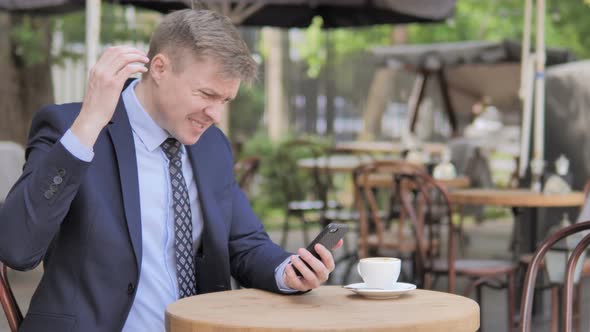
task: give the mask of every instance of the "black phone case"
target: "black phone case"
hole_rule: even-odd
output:
[[[331,223],[326,226],[306,248],[314,257],[320,259],[320,257],[317,253],[314,248],[317,243],[321,244],[329,250],[334,246],[335,246],[338,241],[343,238],[348,230],[348,225],[344,224],[339,224]],[[295,271],[298,276],[302,275],[294,265],[293,267]],[[304,260],[302,260],[305,264],[309,266]]]

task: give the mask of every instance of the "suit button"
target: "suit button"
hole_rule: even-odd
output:
[[[56,193],[58,191],[58,187],[57,184],[53,183],[49,186],[49,190],[53,193]]]
[[[61,168],[57,170],[58,175],[63,178],[66,174],[66,173],[65,169]]]
[[[52,191],[49,190],[44,192],[44,197],[48,200],[52,198],[54,194]]]
[[[62,177],[58,175],[53,178],[53,183],[57,185],[61,184],[63,181],[63,177]]]
[[[128,295],[132,295],[134,292],[135,288],[133,284],[134,283],[129,283],[128,286],[128,290],[127,288]]]

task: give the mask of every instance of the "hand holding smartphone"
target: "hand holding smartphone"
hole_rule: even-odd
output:
[[[326,226],[306,248],[314,257],[321,260],[321,258],[315,250],[315,244],[321,244],[329,250],[337,244],[340,239],[342,239],[348,230],[348,225],[342,224],[331,223]],[[302,276],[299,270],[294,266],[292,266],[295,272],[298,276]],[[302,259],[302,260],[313,272],[313,269]]]

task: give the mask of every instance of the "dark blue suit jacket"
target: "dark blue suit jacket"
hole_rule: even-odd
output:
[[[44,275],[33,297],[20,331],[120,331],[133,302],[142,259],[142,245],[137,166],[131,127],[123,103],[120,99],[111,122],[102,131],[94,147],[95,156],[92,162],[86,163],[72,156],[59,141],[79,113],[81,104],[50,106],[38,112],[33,120],[26,155],[27,160],[21,177],[12,189],[0,211],[0,260],[18,270],[32,269],[44,260]],[[230,273],[243,285],[278,292],[273,269],[290,255],[272,242],[253,213],[246,198],[234,181],[232,155],[228,141],[219,129],[212,127],[206,131],[195,145],[187,147],[197,184],[204,221],[202,246],[195,257],[198,293],[230,290]]]

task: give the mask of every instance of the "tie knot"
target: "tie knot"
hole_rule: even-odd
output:
[[[181,149],[181,145],[179,141],[174,138],[167,138],[161,145],[162,148],[169,160],[180,159]]]

